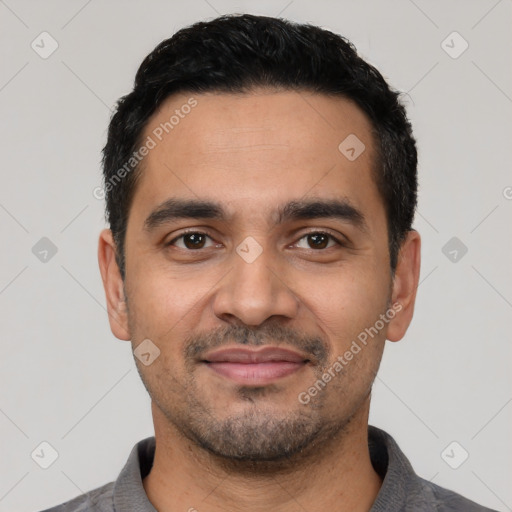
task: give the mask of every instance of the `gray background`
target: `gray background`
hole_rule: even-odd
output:
[[[407,104],[419,143],[420,201],[415,226],[423,235],[423,263],[415,319],[404,341],[388,344],[373,396],[371,423],[389,431],[397,440],[419,474],[500,511],[511,510],[512,392],[510,333],[512,298],[512,239],[510,229],[512,206],[511,143],[512,77],[510,71],[512,43],[510,0],[448,1],[265,1],[191,0],[187,2],[141,1],[0,1],[0,92],[2,157],[0,283],[1,333],[0,382],[0,511],[35,511],[54,505],[116,478],[134,443],[153,434],[149,399],[137,375],[129,343],[117,341],[110,332],[96,257],[97,235],[104,225],[103,204],[91,193],[100,183],[100,151],[104,142],[111,108],[118,97],[129,92],[138,64],[155,45],[185,25],[233,11],[277,15],[322,26],[351,38],[363,56],[379,68],[395,88],[408,93]],[[47,30],[60,46],[45,60],[31,48],[31,42],[48,52],[52,42],[39,34]],[[49,450],[40,452],[44,440],[58,451],[58,459],[46,470],[37,464],[51,462]],[[43,253],[45,241],[34,247],[45,236],[59,251]],[[453,236],[461,240],[453,246],[442,249]],[[462,459],[465,449],[470,457],[455,470]],[[466,40],[470,47],[456,58]],[[469,249],[463,256],[460,241]]]

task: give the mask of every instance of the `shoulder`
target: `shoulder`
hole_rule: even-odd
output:
[[[114,482],[111,482],[95,489],[66,502],[40,512],[113,512],[113,492]]]
[[[428,481],[416,474],[411,464],[392,436],[386,432],[373,426],[369,426],[369,446],[371,460],[374,468],[383,480],[381,488],[371,512],[382,512],[390,510],[397,510],[411,512],[429,511],[436,512],[497,512],[480,505],[455,492]]]
[[[424,504],[429,506],[428,510],[435,510],[438,512],[496,512],[495,510],[482,506],[455,492],[418,477],[418,481],[422,490],[421,495],[417,497],[419,501],[424,501]]]

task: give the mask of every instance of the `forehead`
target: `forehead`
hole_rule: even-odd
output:
[[[261,90],[243,94],[212,93],[204,94],[181,93],[169,97],[148,121],[142,139],[152,141],[152,148],[142,162],[141,173],[133,203],[146,211],[172,196],[183,195],[192,198],[220,200],[232,205],[260,211],[267,206],[283,203],[283,199],[296,200],[309,194],[331,198],[350,196],[351,202],[362,203],[366,201],[380,202],[373,176],[375,150],[371,124],[364,113],[352,102],[347,99],[306,92]]]

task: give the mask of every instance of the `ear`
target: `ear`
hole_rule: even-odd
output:
[[[116,248],[112,233],[110,229],[104,229],[100,234],[98,248],[98,260],[107,302],[107,308],[110,326],[113,334],[119,339],[129,341],[131,338],[128,325],[128,320],[124,289],[124,284],[115,258],[116,252]]]
[[[414,230],[410,230],[402,244],[400,249],[392,287],[392,304],[397,304],[395,309],[396,313],[395,317],[389,322],[387,333],[387,339],[391,341],[398,341],[403,338],[408,328],[413,316],[415,301],[419,278],[421,258],[420,252],[421,246],[421,239],[419,233]]]

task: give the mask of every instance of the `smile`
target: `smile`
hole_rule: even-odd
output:
[[[264,385],[297,372],[309,362],[307,358],[300,354],[291,350],[271,347],[266,347],[257,351],[241,348],[222,349],[208,354],[202,361],[214,372],[239,384],[258,386]]]

